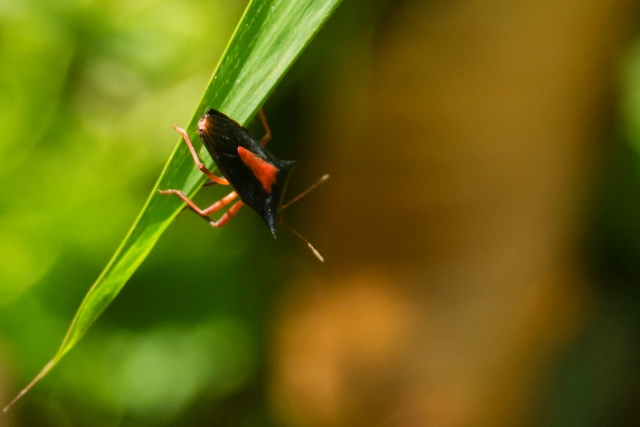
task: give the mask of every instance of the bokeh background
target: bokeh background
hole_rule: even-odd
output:
[[[280,158],[301,160],[288,193],[293,196],[328,171],[330,181],[286,212],[287,221],[315,244],[328,261],[322,265],[285,229],[274,241],[259,218],[247,209],[221,230],[211,229],[193,214],[180,215],[120,295],[71,353],[0,421],[0,426],[640,426],[640,49],[638,4],[632,0],[375,0],[345,0],[264,107],[274,135],[270,148]],[[54,354],[79,303],[130,228],[178,138],[170,126],[187,122],[247,2],[238,0],[57,0],[2,0],[0,9],[0,401],[8,402]],[[196,197],[203,206],[221,195],[212,186]],[[258,119],[250,127],[261,136]]]

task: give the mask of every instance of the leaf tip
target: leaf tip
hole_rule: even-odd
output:
[[[55,364],[58,359],[54,358],[45,365],[45,366],[38,374],[25,388],[21,390],[15,398],[7,405],[3,409],[3,413],[5,413],[22,397],[36,384],[50,371]]]

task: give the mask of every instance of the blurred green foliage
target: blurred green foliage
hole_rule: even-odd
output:
[[[137,2],[115,1],[3,2],[0,7],[0,122],[6,130],[0,137],[0,247],[0,322],[2,355],[11,355],[12,381],[1,385],[4,397],[26,382],[53,355],[84,293],[102,269],[135,218],[178,138],[170,124],[187,122],[245,6],[245,1],[151,1]],[[258,262],[252,270],[243,269],[239,256],[245,258],[252,245],[252,233],[264,227],[249,218],[238,217],[237,226],[223,234],[211,232],[200,220],[183,215],[149,262],[132,281],[132,291],[114,306],[82,347],[9,415],[32,425],[64,425],[65,420],[78,425],[111,425],[117,420],[155,424],[180,419],[186,407],[204,399],[224,402],[259,381],[261,327],[270,286],[260,277],[277,268]],[[239,411],[238,416],[250,417],[261,405],[243,397],[250,410]],[[213,189],[201,197],[214,200],[218,193]]]
[[[147,2],[135,4],[115,2],[71,2],[51,4],[47,2],[12,2],[3,7],[2,24],[0,118],[7,131],[1,135],[0,162],[3,184],[2,252],[8,268],[2,270],[2,282],[10,282],[12,287],[4,287],[0,304],[7,304],[24,292],[46,273],[60,255],[63,247],[72,245],[88,257],[101,253],[102,245],[112,248],[123,226],[139,208],[140,198],[164,161],[175,141],[175,134],[158,123],[183,122],[217,60],[242,6],[219,2]],[[193,55],[197,50],[206,50],[210,55]]]

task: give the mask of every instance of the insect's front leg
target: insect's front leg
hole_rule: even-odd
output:
[[[203,163],[199,158],[193,146],[187,133],[184,129],[174,126],[174,129],[182,135],[185,142],[186,143],[195,163],[197,168],[210,178],[212,181],[222,185],[229,185],[228,181],[224,177],[219,177],[212,173]]]

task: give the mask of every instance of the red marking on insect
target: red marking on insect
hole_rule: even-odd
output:
[[[261,183],[263,188],[269,193],[271,193],[273,184],[277,182],[277,177],[276,177],[278,170],[275,166],[267,162],[243,147],[238,147],[238,153],[243,162],[250,168],[256,178]]]

